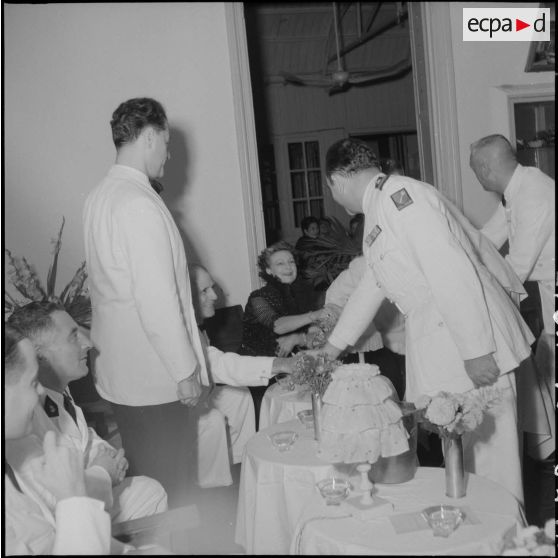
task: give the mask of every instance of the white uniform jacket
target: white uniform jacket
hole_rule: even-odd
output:
[[[104,511],[102,502],[88,497],[73,497],[58,502],[54,514],[16,473],[16,477],[22,491],[18,491],[7,477],[4,484],[5,542],[6,555],[24,555],[57,554],[78,555],[82,554],[103,555],[109,554],[111,546],[111,525],[109,515]]]
[[[367,262],[373,273],[367,273],[353,294],[329,340],[334,345],[342,349],[354,342],[367,323],[376,312],[385,296],[394,302],[405,316],[407,384],[406,400],[415,401],[422,393],[433,395],[439,391],[462,392],[475,387],[464,369],[464,360],[493,353],[502,374],[511,371],[529,354],[533,337],[506,292],[481,261],[481,253],[453,214],[455,210],[433,186],[402,176],[391,176],[381,189],[375,188],[375,179],[369,184],[363,199],[365,222],[363,249]],[[489,264],[498,266],[496,259]]]
[[[363,256],[358,256],[351,261],[347,269],[340,273],[327,289],[325,297],[325,304],[334,304],[342,309],[352,293],[359,283],[362,276],[366,270],[366,263]],[[380,350],[383,346],[382,337],[376,328],[374,322],[370,322],[365,331],[358,340],[354,347],[354,352],[362,352]]]
[[[113,165],[107,176],[87,197],[83,213],[85,249],[92,306],[91,338],[99,353],[95,363],[95,380],[97,389],[102,397],[115,403],[132,406],[164,404],[178,400],[177,383],[192,375],[199,362],[202,378],[206,380],[206,372],[194,314],[185,251],[180,233],[165,203],[152,188],[146,175],[135,169],[121,165]]]
[[[504,192],[506,207],[501,202],[494,213],[481,230],[499,249],[508,238],[509,242],[509,252],[506,258],[522,282],[529,280],[537,281],[539,286],[545,331],[554,333],[554,323],[552,317],[554,309],[555,263],[555,181],[535,167],[524,167],[518,164],[513,175]]]
[[[44,391],[33,414],[32,427],[33,436],[28,436],[20,440],[10,441],[6,446],[15,470],[27,480],[42,496],[53,510],[57,503],[50,493],[42,491],[40,486],[36,486],[30,470],[32,460],[43,455],[42,441],[49,430],[55,431],[60,442],[80,452],[84,458],[86,488],[88,496],[103,501],[115,522],[124,521],[168,510],[166,491],[156,480],[144,476],[126,477],[121,483],[113,487],[111,477],[105,468],[92,463],[101,448],[105,447],[116,453],[113,446],[98,436],[96,432],[88,426],[82,411],[75,403],[76,423],[63,406],[63,394],[44,387]]]

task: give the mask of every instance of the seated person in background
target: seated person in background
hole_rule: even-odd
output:
[[[385,158],[380,160],[381,171],[387,175],[401,175],[401,176],[405,175],[404,169],[400,162],[394,159],[389,158]]]
[[[315,240],[320,238],[320,223],[316,217],[308,216],[301,220],[301,228],[303,235],[296,241],[295,248],[299,257],[299,275],[310,282],[312,278],[310,270],[318,265],[323,258],[315,252],[321,250],[320,246],[316,244]],[[318,291],[323,291],[328,287],[323,281],[314,287]]]
[[[103,502],[87,497],[85,487],[83,457],[79,452],[60,443],[54,432],[48,432],[43,442],[44,459],[36,464],[33,471],[36,481],[52,494],[57,503],[53,512],[38,493],[13,471],[9,459],[5,462],[4,503],[5,525],[4,536],[6,555],[33,554],[110,554],[110,516],[103,510]],[[31,418],[42,390],[37,381],[38,364],[32,344],[13,328],[6,325],[4,335],[4,433],[6,441],[15,441],[29,435],[32,427]]]
[[[213,385],[209,394],[196,408],[198,419],[198,484],[203,487],[231,485],[232,481],[226,427],[228,423],[231,446],[232,460],[234,464],[241,462],[246,443],[255,433],[255,412],[250,392],[244,386],[259,386],[265,389],[271,377],[280,372],[291,373],[294,358],[282,358],[241,356],[231,352],[225,353],[210,345],[210,341],[202,327],[203,321],[215,315],[215,302],[218,298],[214,288],[214,282],[208,271],[198,263],[188,266],[191,279],[194,307],[198,324],[202,330],[200,334],[210,377],[213,382],[220,382],[229,385]]]
[[[41,442],[49,431],[55,432],[63,444],[80,452],[86,467],[85,483],[88,495],[103,501],[114,522],[119,522],[167,511],[167,494],[157,480],[142,476],[124,478],[128,464],[122,449],[117,450],[88,427],[82,411],[72,400],[68,387],[69,382],[87,375],[87,356],[92,345],[87,335],[61,306],[52,302],[32,302],[17,310],[7,319],[10,325],[29,338],[37,352],[39,369],[38,376],[43,388],[32,421],[32,432],[36,435],[7,445],[6,452],[16,470],[31,485],[35,484],[32,471],[34,461],[42,458]],[[55,509],[57,502],[56,498],[46,499],[51,510]]]
[[[258,356],[288,356],[298,347],[305,347],[305,333],[308,326],[318,321],[324,312],[320,308],[319,295],[297,275],[297,268],[292,248],[288,243],[281,241],[263,250],[258,258],[259,276],[267,282],[265,286],[251,293],[246,305],[243,318],[243,339],[239,354]],[[254,401],[257,421],[261,400],[266,388],[250,388]]]
[[[323,217],[319,219],[319,236],[322,237],[327,237],[330,235],[332,227],[331,225],[331,221],[327,217]]]

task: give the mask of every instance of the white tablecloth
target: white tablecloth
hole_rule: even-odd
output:
[[[501,486],[487,479],[467,473],[467,493],[464,498],[452,499],[445,496],[444,468],[419,468],[414,479],[406,483],[395,485],[376,485],[376,494],[394,504],[394,510],[389,515],[417,512],[431,505],[448,504],[471,509],[473,516],[479,520],[479,524],[462,524],[448,538],[434,537],[430,529],[397,534],[388,516],[366,521],[347,516],[347,509],[339,506],[326,506],[318,492],[313,496],[305,508],[297,525],[290,549],[290,554],[403,555],[495,555],[500,553],[503,536],[511,529],[524,525],[524,519],[521,507],[515,498]]]
[[[297,413],[302,410],[311,409],[312,407],[310,391],[306,390],[302,390],[298,387],[292,391],[284,390],[277,382],[268,388],[263,396],[260,409],[259,424],[259,429],[261,430],[275,424],[292,420],[297,418]]]
[[[333,469],[332,465],[319,459],[316,455],[317,443],[314,439],[313,428],[304,428],[297,419],[274,425],[257,433],[247,444],[242,463],[237,514],[235,541],[244,547],[248,554],[287,554],[296,525],[304,507],[310,498],[314,495],[316,482],[331,475]],[[296,430],[300,435],[290,451],[280,452],[272,446],[267,434],[282,430]]]

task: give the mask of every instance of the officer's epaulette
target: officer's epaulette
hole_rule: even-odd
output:
[[[43,406],[46,413],[48,417],[57,417],[59,416],[58,405],[47,395],[45,398]]]
[[[382,190],[385,183],[388,180],[389,176],[390,175],[385,175],[381,176],[378,176],[375,183],[375,188],[381,191]]]

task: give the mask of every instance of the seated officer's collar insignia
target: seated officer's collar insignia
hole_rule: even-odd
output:
[[[365,240],[366,243],[368,247],[370,247],[378,237],[382,230],[380,226],[378,225],[377,224],[367,236]]]
[[[43,406],[46,413],[48,417],[57,417],[59,416],[58,405],[47,395],[45,398]]]
[[[413,203],[412,199],[404,187],[393,194],[392,193],[391,198],[399,211],[400,211]]]

